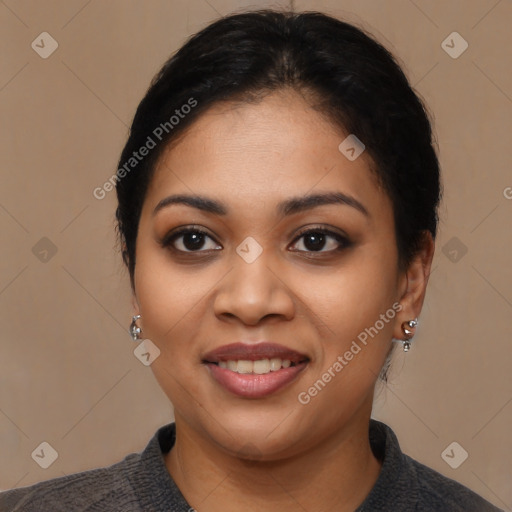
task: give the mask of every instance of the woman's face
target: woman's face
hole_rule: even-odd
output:
[[[391,345],[391,337],[402,338],[399,325],[405,318],[396,313],[407,282],[398,271],[392,204],[373,176],[366,151],[352,162],[337,148],[348,134],[342,134],[294,93],[273,93],[258,104],[218,104],[202,115],[174,147],[162,155],[144,201],[136,247],[135,296],[144,336],[158,346],[161,355],[151,364],[156,378],[174,405],[176,421],[228,453],[273,459],[303,451],[352,425],[363,425],[370,415],[374,385]],[[214,212],[179,202],[160,202],[177,193],[189,197],[200,196],[219,205]],[[310,195],[337,194],[346,201],[305,201]],[[186,227],[207,232],[171,236]]]

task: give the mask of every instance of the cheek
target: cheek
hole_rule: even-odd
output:
[[[166,252],[158,248],[141,248],[137,260],[135,271],[135,284],[145,338],[151,339],[164,353],[180,349],[180,340],[185,342],[193,336],[198,323],[190,320],[204,307],[205,298],[212,285],[208,278],[209,274],[192,269],[182,270],[176,265],[171,263]],[[197,277],[200,273],[201,279]]]
[[[312,303],[322,320],[329,326],[328,337],[323,339],[322,349],[319,353],[319,363],[308,384],[316,387],[310,391],[324,396],[315,403],[320,407],[320,402],[332,401],[350,409],[357,406],[359,402],[367,397],[378,376],[390,347],[396,313],[394,308],[396,289],[396,255],[391,244],[385,246],[370,242],[356,254],[344,267],[339,269],[316,295]],[[328,413],[333,415],[344,414],[341,410]],[[324,389],[322,382],[328,381]]]
[[[322,347],[318,352],[318,364],[313,367],[301,390],[301,395],[297,397],[299,402],[308,408],[310,415],[321,418],[320,422],[325,425],[337,425],[349,419],[352,413],[373,397],[373,388],[381,370],[390,347],[396,311],[393,307],[393,279],[386,277],[382,270],[382,265],[375,261],[374,265],[365,265],[363,261],[360,267],[353,266],[354,273],[346,272],[337,280],[330,281],[327,290],[317,296],[318,304],[323,304],[322,320],[329,325],[329,337],[322,339]]]
[[[362,329],[371,325],[392,306],[396,295],[396,257],[392,248],[384,249],[374,244],[369,244],[359,250],[343,265],[331,273],[328,279],[323,279],[321,285],[308,290],[307,299],[314,307],[315,311],[330,325],[335,333],[343,334],[344,340],[348,334],[354,336]]]
[[[204,298],[211,286],[207,279],[195,279],[192,274],[186,275],[163,257],[164,251],[155,250],[151,251],[142,249],[138,255],[135,276],[135,283],[140,311],[144,338],[148,338],[160,349],[160,354],[151,365],[151,369],[159,385],[177,410],[183,414],[187,411],[192,412],[190,396],[196,396],[200,390],[198,384],[190,377],[197,369],[200,359],[197,345],[192,342],[199,335],[200,323],[193,315],[203,316],[200,309],[204,307]]]

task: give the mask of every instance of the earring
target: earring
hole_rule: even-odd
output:
[[[135,342],[139,341],[141,339],[142,329],[136,324],[137,320],[141,318],[141,315],[136,315],[132,317],[132,321],[130,325],[129,331],[132,338]]]
[[[404,353],[405,352],[409,351],[411,345],[410,341],[414,335],[414,329],[418,323],[418,318],[408,321],[402,323],[401,327],[406,337],[402,341]]]

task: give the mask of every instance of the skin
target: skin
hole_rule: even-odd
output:
[[[423,249],[405,271],[399,271],[391,201],[369,168],[373,163],[366,152],[351,162],[337,148],[347,134],[327,121],[298,94],[287,90],[270,94],[257,104],[217,104],[200,117],[161,158],[147,193],[141,216],[136,247],[134,314],[141,314],[142,333],[162,351],[151,367],[158,382],[174,405],[177,439],[174,447],[165,458],[166,467],[189,503],[200,512],[241,510],[268,511],[352,511],[365,500],[378,477],[382,463],[372,453],[367,435],[376,381],[394,338],[403,340],[402,323],[420,316],[434,251],[432,238],[427,236]],[[268,339],[306,354],[311,360],[295,381],[268,397],[256,399],[239,398],[215,383],[201,358],[214,348],[241,340],[250,343]],[[306,406],[298,402],[298,394],[309,389],[365,329],[376,322],[396,302],[403,308]],[[323,205],[282,218],[276,212],[277,203],[293,196],[338,191],[355,197],[369,212],[368,218],[352,206],[340,204]],[[229,212],[222,217],[185,205],[170,205],[153,215],[154,208],[163,198],[176,193],[204,195],[222,202]],[[159,242],[174,228],[196,224],[209,233],[196,251],[187,249],[182,235],[166,248]],[[299,228],[328,228],[349,238],[351,244],[346,247],[328,234],[315,253],[304,236],[297,238]],[[249,265],[235,250],[247,236],[253,237],[264,251]]]

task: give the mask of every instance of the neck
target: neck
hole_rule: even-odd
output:
[[[369,443],[368,432],[371,408],[368,413],[356,418],[310,450],[289,458],[275,461],[249,461],[227,454],[188,426],[180,417],[176,415],[176,444],[165,457],[167,468],[188,503],[200,512],[228,512],[242,509],[250,511],[286,511],[306,510],[310,512],[323,511],[331,509],[343,512],[352,512],[362,503],[374,485],[380,472],[381,464],[373,454]]]

